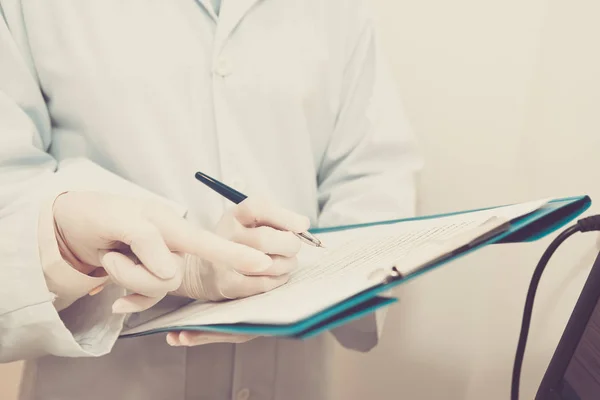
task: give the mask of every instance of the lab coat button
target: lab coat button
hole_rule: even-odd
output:
[[[226,59],[223,58],[218,61],[215,71],[216,74],[222,77],[225,77],[231,74],[232,70],[231,63]]]
[[[250,395],[250,393],[249,389],[245,388],[244,388],[237,393],[236,400],[248,400]]]

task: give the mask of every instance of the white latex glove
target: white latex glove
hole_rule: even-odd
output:
[[[181,254],[186,253],[222,265],[236,265],[241,269],[250,271],[269,268],[274,261],[262,252],[230,241],[215,234],[199,229],[176,214],[169,208],[161,203],[93,192],[67,192],[56,198],[54,205],[54,216],[56,237],[63,258],[82,273],[98,275],[99,266],[103,268],[102,272],[109,275],[112,281],[134,293],[117,300],[113,305],[113,311],[122,313],[142,311],[157,303],[168,293],[181,286],[185,258]]]
[[[290,272],[297,266],[297,255],[302,243],[292,232],[303,232],[309,229],[310,223],[309,219],[260,198],[249,198],[226,212],[216,226],[216,233],[225,239],[254,248],[271,257],[273,264],[262,270],[258,269],[254,265],[223,262],[209,262],[192,255],[187,255],[183,282],[181,286],[174,294],[191,298],[214,301],[247,297],[275,289],[288,281]],[[186,331],[168,333],[167,342],[174,346],[190,346],[209,343],[221,342],[240,343],[255,338],[252,336],[230,335],[206,332]]]

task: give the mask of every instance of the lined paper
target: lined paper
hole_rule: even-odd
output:
[[[326,233],[318,235],[328,248],[304,247],[299,256],[299,268],[293,273],[288,283],[270,292],[243,299],[217,303],[192,303],[174,312],[124,332],[126,334],[170,326],[234,323],[287,324],[299,321],[327,308],[361,291],[382,283],[380,278],[373,279],[373,272],[380,269],[391,271],[394,266],[404,272],[410,272],[424,263],[473,240],[477,236],[513,219],[531,212],[543,206],[547,200],[538,201],[482,211],[437,218],[408,221]]]

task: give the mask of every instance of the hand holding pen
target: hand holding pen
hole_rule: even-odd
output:
[[[195,175],[196,179],[234,203],[239,204],[247,198],[247,196],[217,180],[201,172],[197,172]],[[295,235],[305,243],[317,247],[323,247],[323,246],[320,240],[308,232],[294,232]]]

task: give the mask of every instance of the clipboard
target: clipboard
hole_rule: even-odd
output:
[[[131,333],[126,332],[120,337],[129,338],[179,330],[218,332],[235,334],[256,335],[306,339],[345,324],[398,301],[397,298],[381,295],[390,289],[403,284],[489,245],[535,241],[549,235],[584,213],[591,205],[590,196],[583,196],[554,199],[532,212],[510,221],[487,221],[492,225],[492,229],[482,228],[480,232],[474,231],[471,239],[459,246],[449,246],[448,251],[420,264],[418,268],[407,271],[399,265],[390,265],[388,269],[383,269],[379,284],[355,294],[308,317],[290,324],[269,324],[243,323],[200,325],[186,325],[172,326]],[[314,234],[357,229],[379,225],[394,224],[409,221],[432,219],[486,210],[492,210],[497,207],[479,209],[420,217],[341,226],[310,230]]]

